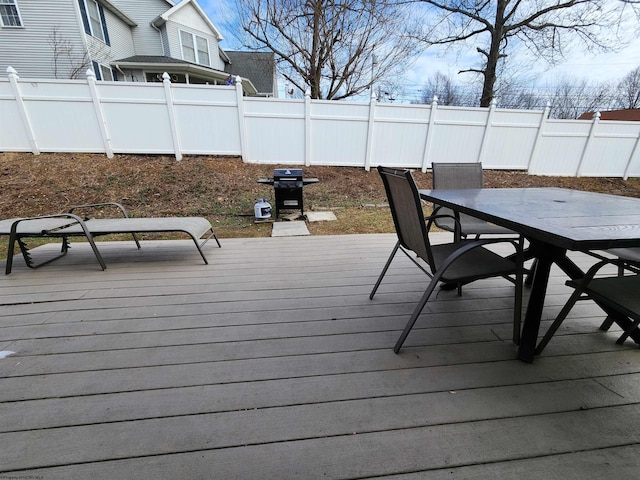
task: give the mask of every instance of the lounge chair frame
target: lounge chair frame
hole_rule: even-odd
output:
[[[103,271],[106,269],[106,264],[95,243],[94,238],[101,235],[118,234],[131,234],[138,249],[142,248],[136,233],[165,233],[176,232],[188,234],[192,239],[205,264],[209,264],[202,250],[203,246],[212,238],[221,246],[209,221],[202,217],[129,217],[124,207],[120,204],[112,202],[74,206],[66,213],[34,217],[18,218],[0,221],[0,235],[9,235],[5,274],[11,273],[16,244],[18,244],[26,264],[30,268],[37,268],[52,262],[65,255],[70,248],[69,237],[85,237]],[[61,254],[40,263],[35,263],[24,240],[28,238],[54,238],[62,240]],[[81,217],[73,212],[81,209],[115,207],[123,214],[121,218],[99,218]]]

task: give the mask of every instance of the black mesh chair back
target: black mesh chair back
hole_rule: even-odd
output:
[[[481,162],[469,163],[456,163],[432,162],[433,189],[447,190],[462,189],[483,189],[483,168]],[[511,235],[517,235],[517,233],[503,227],[460,213],[454,212],[448,208],[435,205],[434,213],[449,215],[458,218],[460,224],[456,226],[451,218],[437,218],[435,222],[436,226],[444,230],[454,232],[457,226],[460,230],[461,237],[474,236],[478,238],[484,234]]]
[[[384,167],[378,167],[386,192],[399,242],[404,248],[411,251],[434,268],[434,262],[431,253],[425,220],[417,187],[409,170],[400,170]]]
[[[483,168],[481,163],[448,163],[432,162],[433,182],[433,189],[479,189],[483,188]]]

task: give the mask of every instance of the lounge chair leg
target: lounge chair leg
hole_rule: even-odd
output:
[[[194,237],[194,242],[201,256],[204,261],[204,263],[208,265],[208,262],[201,248],[201,246],[195,238]]]
[[[5,271],[5,275],[11,274],[13,258],[15,250],[15,243],[16,239],[12,237],[10,237],[9,242],[6,262]]]
[[[140,246],[139,240],[136,234],[134,233],[133,232],[132,236],[135,243],[137,247],[137,249],[141,249],[141,244]]]

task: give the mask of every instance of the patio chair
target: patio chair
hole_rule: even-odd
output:
[[[604,250],[608,253],[616,256],[623,261],[619,265],[618,274],[623,276],[625,269],[627,269],[639,273],[640,263],[640,247],[629,247],[627,248],[615,248]]]
[[[539,356],[567,316],[577,301],[590,299],[595,301],[608,314],[605,322],[610,321],[609,325],[614,321],[626,327],[616,343],[621,344],[633,333],[640,323],[640,297],[638,293],[640,289],[640,274],[611,276],[594,278],[600,269],[606,265],[614,264],[619,267],[624,266],[625,260],[619,259],[605,259],[592,266],[587,272],[584,277],[578,280],[570,280],[565,283],[575,289],[571,296],[537,346],[534,354]],[[599,327],[606,330],[607,328]]]
[[[603,251],[609,254],[614,255],[620,260],[618,263],[618,275],[621,276],[625,274],[625,270],[636,273],[640,273],[640,247],[628,247],[626,248],[614,248],[605,250]],[[608,331],[611,327],[615,320],[615,319],[608,315],[599,328],[604,331]],[[592,251],[591,254],[602,260],[607,259],[599,254],[594,254]]]
[[[387,195],[398,239],[370,295],[370,300],[373,298],[398,250],[406,254],[431,280],[413,312],[394,348],[394,352],[398,353],[406,338],[433,292],[438,282],[461,285],[485,278],[503,276],[515,283],[513,338],[515,343],[519,343],[522,302],[523,268],[523,251],[521,238],[509,239],[455,240],[451,243],[432,245],[429,240],[428,233],[435,220],[445,215],[431,215],[425,220],[417,187],[410,171],[382,167],[378,167]],[[505,258],[485,248],[484,245],[507,242],[514,246],[516,253],[513,259]],[[409,253],[410,251],[426,263],[426,268]],[[511,279],[508,275],[515,275],[515,279]]]
[[[472,163],[452,163],[432,162],[433,189],[483,189],[483,171],[482,164],[478,162]],[[461,237],[475,236],[476,239],[485,234],[512,235],[519,235],[510,229],[458,212],[455,212],[448,208],[435,204],[433,214],[441,214],[446,216],[435,219],[435,225],[439,228],[454,233],[457,225],[452,217],[457,218],[460,229],[459,233]]]

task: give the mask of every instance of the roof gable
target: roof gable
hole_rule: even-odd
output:
[[[164,23],[168,21],[170,17],[181,9],[186,7],[187,5],[191,5],[201,17],[215,35],[219,41],[224,39],[222,35],[215,25],[211,21],[206,14],[195,0],[184,0],[177,4],[176,4],[171,8],[158,17],[153,23],[159,26],[159,25]]]
[[[130,26],[137,26],[137,23],[121,10],[117,7],[109,0],[99,0],[99,4],[100,3],[107,9],[111,11],[111,12]]]

